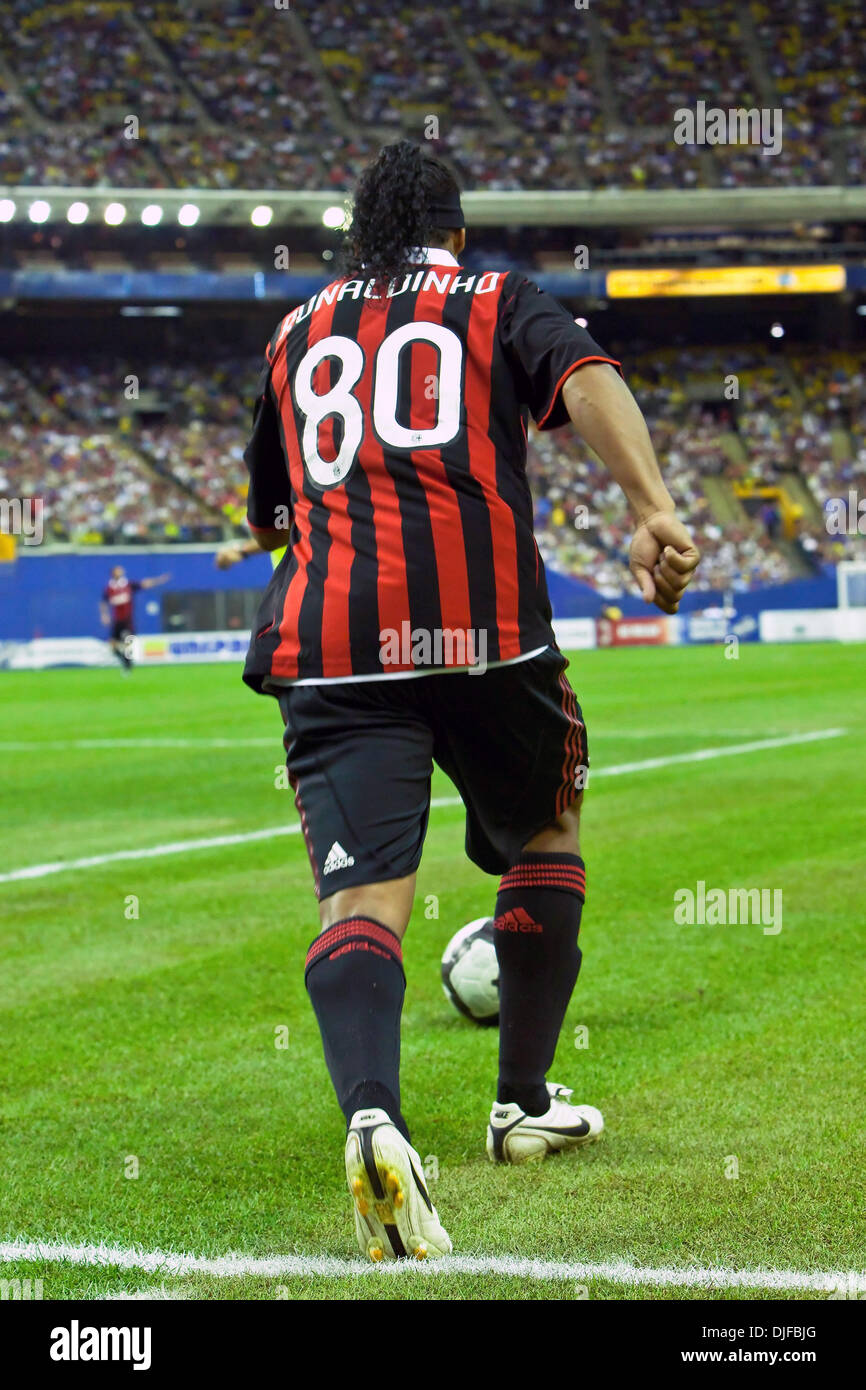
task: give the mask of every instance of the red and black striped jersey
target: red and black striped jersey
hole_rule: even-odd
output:
[[[553,641],[544,569],[533,535],[533,508],[525,470],[528,414],[545,430],[567,422],[561,387],[575,368],[591,360],[619,366],[557,302],[518,272],[467,272],[448,253],[433,250],[428,261],[386,287],[360,279],[339,279],[285,316],[268,344],[246,459],[249,472],[248,519],[252,529],[288,529],[288,548],[262,600],[243,676],[258,691],[297,681],[404,676],[480,664],[519,660]]]
[[[116,621],[130,621],[133,613],[133,595],[142,588],[140,581],[112,577],[103,591],[103,600],[109,605],[112,619]]]

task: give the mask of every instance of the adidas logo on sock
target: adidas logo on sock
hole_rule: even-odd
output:
[[[495,919],[493,925],[496,930],[512,932],[531,933],[540,933],[544,931],[542,925],[535,921],[525,909],[518,907],[504,913]]]
[[[348,855],[339,842],[334,842],[329,850],[321,874],[326,875],[331,872],[353,866],[355,861],[353,855]]]

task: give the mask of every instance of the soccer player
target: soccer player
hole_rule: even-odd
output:
[[[139,581],[129,579],[121,565],[113,567],[107,586],[103,591],[100,612],[103,625],[110,626],[109,644],[126,672],[131,670],[133,665],[131,654],[131,638],[134,632],[133,617],[134,594],[140,590],[146,590],[165,584],[171,577],[169,573]]]
[[[493,1161],[518,1163],[598,1139],[604,1123],[597,1108],[568,1104],[569,1090],[546,1080],[581,961],[578,936],[586,884],[577,831],[588,753],[583,719],[553,634],[544,570],[532,533],[532,505],[525,471],[527,417],[545,430],[571,422],[621,485],[635,518],[630,564],[645,601],[674,614],[699,557],[662,480],[644,419],[613,360],[559,304],[519,272],[463,270],[465,227],[458,187],[447,166],[406,140],[387,146],[360,175],[343,276],[284,317],[268,344],[246,459],[250,475],[247,521],[264,550],[290,543],[261,604],[244,671],[246,683],[280,701],[287,758],[315,883],[321,929],[306,955],[306,984],[322,1037],[326,1062],[347,1126],[345,1161],[360,1250],[373,1259],[446,1254],[452,1246],[433,1206],[400,1104],[400,1021],[405,985],[401,952],[428,820],[433,761],[453,779],[466,806],[466,853],[483,871],[500,876],[494,921],[500,980],[499,1076],[487,1132],[487,1153]]]

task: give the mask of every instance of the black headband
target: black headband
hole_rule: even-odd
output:
[[[459,195],[456,191],[452,194],[444,197],[428,205],[428,214],[431,226],[448,230],[465,228],[465,221]]]

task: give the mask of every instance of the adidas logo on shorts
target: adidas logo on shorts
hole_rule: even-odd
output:
[[[322,870],[322,874],[326,875],[334,871],[353,866],[355,861],[353,855],[348,855],[339,842],[334,842],[329,851]]]

